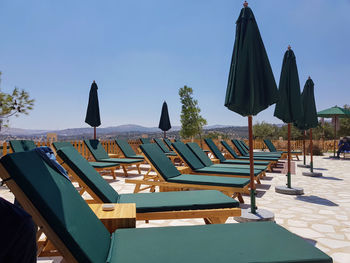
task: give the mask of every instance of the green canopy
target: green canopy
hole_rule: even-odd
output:
[[[335,106],[331,108],[330,108],[317,112],[317,116],[319,117],[330,118],[336,117],[343,118],[350,118],[350,110],[336,106]]]
[[[285,123],[292,123],[300,121],[302,119],[303,115],[300,92],[300,86],[297,67],[296,62],[296,58],[293,51],[289,47],[284,56],[283,61],[280,79],[279,86],[279,100],[276,104],[274,116],[280,119]]]
[[[167,131],[172,128],[171,127],[169,115],[168,110],[167,104],[164,100],[163,106],[162,104],[161,118],[160,116],[159,126],[158,126],[164,133],[164,139],[166,136],[166,131]]]
[[[228,109],[237,113],[243,116],[248,116],[249,143],[250,151],[250,182],[251,212],[256,214],[255,197],[255,188],[253,171],[254,171],[252,131],[252,117],[276,102],[278,98],[278,93],[275,81],[269,61],[253,12],[248,6],[246,1],[244,7],[241,11],[236,23],[236,31],[235,40],[229,75],[225,101],[225,105]]]
[[[243,116],[255,115],[278,101],[278,93],[275,80],[265,48],[252,10],[248,7],[244,7],[241,11],[236,23],[236,33],[227,88],[225,101],[225,105],[228,109],[237,113]]]
[[[303,111],[301,101],[300,90],[300,86],[297,67],[296,62],[296,58],[290,46],[288,46],[288,50],[285,52],[283,60],[279,85],[279,100],[276,104],[274,115],[275,116],[283,121],[283,122],[288,123],[288,162],[287,183],[287,187],[291,189],[291,154],[290,156],[291,149],[290,145],[291,123],[297,123],[301,121],[303,116]]]
[[[317,127],[318,123],[318,121],[316,107],[314,95],[314,83],[310,77],[309,77],[304,86],[303,93],[302,91],[301,97],[301,101],[304,115],[298,120],[297,120],[295,124],[297,128],[304,131],[304,130],[308,130],[308,129]]]
[[[86,115],[85,122],[91,126],[94,127],[94,139],[96,139],[96,127],[100,126],[101,124],[99,108],[98,96],[97,92],[98,88],[94,80],[93,82],[90,89],[88,106]]]

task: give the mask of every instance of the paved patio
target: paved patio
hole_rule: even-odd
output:
[[[332,257],[335,263],[350,262],[350,160],[336,160],[330,159],[326,156],[315,156],[314,161],[315,171],[323,173],[323,177],[316,178],[306,177],[301,174],[308,169],[296,167],[296,173],[292,177],[292,185],[304,188],[305,194],[299,197],[278,194],[274,192],[274,187],[280,185],[285,185],[286,179],[285,174],[275,173],[268,173],[266,179],[262,181],[262,185],[258,186],[258,194],[257,203],[258,207],[266,209],[275,213],[276,222],[296,234],[301,236]],[[152,221],[147,224],[144,222],[138,222],[136,227],[151,227],[204,224],[204,221],[200,219],[191,219],[189,220],[164,220]],[[116,181],[108,179],[113,187],[120,193],[132,193],[134,188],[133,185],[125,184],[123,176],[118,176]],[[0,187],[0,196],[13,201],[13,196],[6,187]],[[53,262],[60,262],[59,258],[51,259],[39,259],[40,263]],[[137,179],[139,175],[134,174],[129,177]],[[249,203],[249,196],[244,196],[246,203]],[[231,217],[227,223],[236,223]],[[121,171],[117,172],[122,175]]]

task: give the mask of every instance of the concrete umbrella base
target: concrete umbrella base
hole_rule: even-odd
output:
[[[318,172],[303,172],[302,175],[312,177],[321,177],[322,175],[322,173]]]
[[[304,192],[303,188],[295,187],[289,188],[286,186],[276,186],[275,188],[275,192],[282,194],[293,195],[300,195],[304,194]]]
[[[310,165],[304,164],[306,165],[302,164],[298,164],[297,167],[306,168],[310,168]]]
[[[245,209],[241,209],[242,213],[240,217],[234,217],[235,220],[240,223],[248,222],[267,221],[275,221],[274,218],[274,214],[271,212],[267,210],[263,209],[258,209],[256,210],[256,214],[251,213],[251,209],[249,208]]]

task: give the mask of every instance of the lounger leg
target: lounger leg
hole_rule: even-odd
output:
[[[244,200],[241,194],[242,193],[237,193],[237,197],[240,203],[244,203]]]
[[[210,220],[208,219],[210,218],[203,218],[206,225],[207,224],[212,224]]]
[[[116,176],[114,172],[114,169],[111,169],[110,171],[114,180],[116,180]]]
[[[261,182],[259,178],[257,176],[256,179],[257,184],[261,184]]]
[[[124,165],[122,167],[124,172],[124,176],[127,177],[128,177],[127,169],[126,169]]]
[[[228,218],[229,217],[210,217],[209,220],[210,220],[212,224],[222,224],[226,222]]]
[[[135,186],[134,193],[138,193],[140,190],[141,184],[136,184]]]
[[[139,174],[141,174],[141,171],[139,163],[137,166],[136,164],[137,169]]]

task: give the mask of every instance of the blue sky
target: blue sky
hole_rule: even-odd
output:
[[[27,90],[36,101],[34,110],[27,116],[11,119],[11,127],[39,129],[57,129],[89,126],[84,123],[90,86],[93,79],[98,83],[102,127],[133,123],[146,126],[157,126],[163,101],[167,101],[172,125],[180,125],[180,115],[181,107],[177,90],[184,85],[191,86],[208,124],[247,125],[247,119],[226,109],[223,105],[235,33],[235,22],[244,1],[220,0],[170,0],[126,1],[106,0],[102,1],[78,0],[73,1],[21,0],[2,0],[0,4],[1,39],[0,44],[0,70],[2,74],[1,91],[9,91],[15,86]],[[277,83],[279,79],[283,55],[289,43],[296,54],[301,90],[309,74],[314,81],[317,109],[321,110],[336,105],[350,104],[349,97],[350,0],[288,0],[282,1],[275,0],[257,1],[248,1],[257,20]],[[254,120],[281,123],[273,115],[274,105],[258,115]]]

